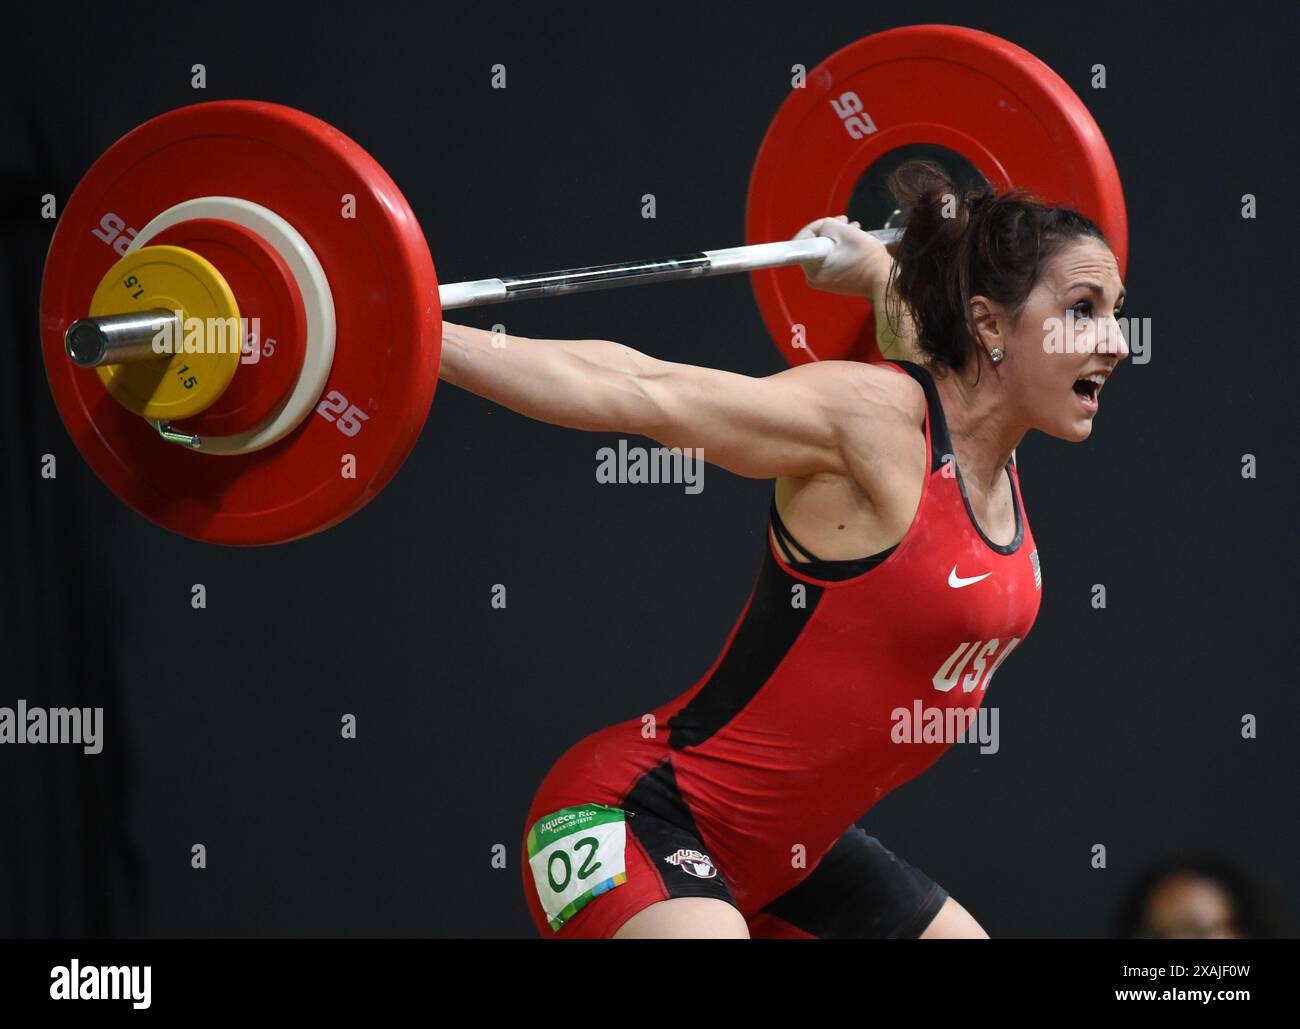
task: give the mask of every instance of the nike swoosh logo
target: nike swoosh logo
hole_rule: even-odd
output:
[[[992,573],[985,573],[974,577],[964,578],[958,576],[956,565],[949,574],[948,585],[954,589],[961,588],[980,581],[988,577]]]

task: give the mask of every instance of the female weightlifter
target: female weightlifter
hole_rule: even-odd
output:
[[[526,817],[522,871],[528,907],[543,937],[986,938],[978,922],[940,886],[854,824],[882,797],[930,766],[954,740],[916,741],[895,731],[898,711],[961,709],[974,716],[994,672],[1030,631],[1041,599],[1041,570],[1019,487],[1014,448],[1031,428],[1074,443],[1088,438],[1103,384],[1128,351],[1116,321],[1124,295],[1115,258],[1096,224],[1072,210],[1045,205],[1022,193],[961,192],[938,166],[913,162],[896,171],[890,186],[910,219],[894,255],[843,217],[820,219],[800,232],[836,238],[833,254],[804,270],[813,285],[890,304],[884,364],[823,360],[760,378],[658,360],[611,341],[497,340],[487,332],[445,322],[441,378],[531,417],[572,428],[643,435],[672,448],[702,447],[704,460],[740,475],[776,479],[764,557],[752,592],[713,666],[689,690],[649,714],[600,730],[571,747],[546,775]]]

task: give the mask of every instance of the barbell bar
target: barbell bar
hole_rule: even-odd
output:
[[[757,244],[694,253],[675,257],[599,265],[527,275],[475,280],[439,286],[440,306],[445,311],[538,298],[566,295],[628,286],[737,273],[815,262],[827,257],[836,244],[828,236]],[[873,229],[867,233],[887,245],[897,241],[903,231],[897,228]]]
[[[637,260],[523,275],[472,280],[439,286],[440,309],[444,311],[662,282],[737,273],[820,261],[829,255],[836,243],[829,236],[718,249],[665,258]],[[65,349],[74,364],[85,368],[136,361],[164,360],[170,357],[154,349],[152,342],[160,331],[178,333],[179,317],[173,312],[161,310],[80,318],[70,325],[65,335]],[[888,246],[902,235],[902,228],[868,229],[866,233]]]
[[[172,310],[147,310],[97,317],[84,317],[73,322],[65,334],[65,344],[70,360],[79,367],[88,368],[140,360],[158,360],[160,355],[154,350],[152,343],[160,334],[177,333],[180,320]]]

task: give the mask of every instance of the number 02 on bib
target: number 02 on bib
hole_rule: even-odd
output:
[[[626,823],[624,810],[597,804],[559,809],[541,818],[530,828],[527,838],[528,857],[540,901],[553,931],[557,931],[593,898],[627,881],[625,862]]]

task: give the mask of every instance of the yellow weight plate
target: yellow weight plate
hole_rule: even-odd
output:
[[[125,408],[150,420],[176,421],[198,414],[218,399],[231,382],[239,363],[243,336],[237,302],[225,279],[211,263],[193,251],[174,246],[146,246],[127,255],[110,268],[95,290],[88,314],[97,317],[155,309],[180,310],[184,332],[172,342],[176,352],[163,354],[157,359],[102,366],[96,369],[108,392]]]

